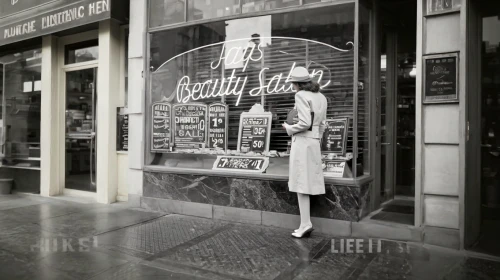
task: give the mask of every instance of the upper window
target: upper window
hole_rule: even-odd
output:
[[[94,40],[86,41],[68,45],[65,46],[65,64],[81,63],[82,62],[97,60],[99,58],[98,43],[98,39]]]

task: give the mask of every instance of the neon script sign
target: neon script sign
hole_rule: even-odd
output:
[[[221,77],[208,79],[203,81],[197,81],[193,82],[191,77],[187,75],[182,76],[177,82],[173,93],[167,101],[171,101],[174,97],[178,103],[186,103],[194,101],[225,96],[237,96],[236,106],[238,106],[245,89],[250,96],[288,93],[293,91],[293,86],[290,82],[291,73],[298,63],[293,62],[289,70],[284,73],[279,73],[271,76],[269,73],[271,69],[262,65],[266,55],[273,52],[273,47],[269,44],[260,43],[256,44],[251,38],[246,38],[212,44],[197,48],[191,50],[180,54],[172,58],[159,67],[156,72],[160,71],[168,63],[192,52],[211,47],[222,47],[218,58],[210,62],[209,66],[212,71],[216,71],[222,68],[225,75]],[[348,49],[342,49],[320,42],[306,39],[286,37],[259,37],[268,41],[298,42],[311,46],[322,46],[341,52],[348,52],[352,50],[353,42],[345,43],[352,48]],[[321,69],[313,69],[311,75],[314,78],[320,83],[321,88],[327,87],[331,82],[331,74],[329,69],[325,66],[310,60],[308,67],[314,64]],[[258,75],[258,86],[248,89],[249,82],[249,75],[241,75],[247,72],[249,65],[259,65],[260,71]],[[304,56],[299,56],[279,50],[275,52],[280,55],[289,55],[291,59],[304,60]]]

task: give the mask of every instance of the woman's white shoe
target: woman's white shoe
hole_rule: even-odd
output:
[[[292,234],[293,237],[298,238],[309,237],[311,233],[314,229],[313,229],[312,225],[308,226],[307,226],[302,229],[298,229],[300,230],[293,233]]]

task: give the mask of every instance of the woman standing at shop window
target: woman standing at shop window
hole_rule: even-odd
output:
[[[313,228],[310,218],[310,195],[316,195],[325,194],[325,187],[323,173],[320,143],[325,126],[327,107],[327,100],[324,95],[319,92],[320,87],[319,84],[313,81],[307,69],[303,67],[297,67],[292,71],[290,80],[293,84],[295,90],[297,91],[295,95],[295,108],[290,112],[287,122],[282,125],[286,130],[288,135],[292,137],[292,144],[290,156],[289,173],[289,191],[297,193],[300,212],[301,222],[300,227],[292,233],[293,237],[300,238],[309,236],[313,230]]]

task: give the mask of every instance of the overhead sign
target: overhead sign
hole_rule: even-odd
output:
[[[111,18],[111,0],[87,0],[73,1],[61,0],[57,1],[39,0],[33,0],[29,1],[23,0],[19,0],[5,11],[2,9],[16,0],[2,0],[0,7],[0,14],[6,16],[13,13],[24,11],[27,4],[20,4],[21,2],[26,3],[31,3],[31,7],[35,7],[44,4],[44,6],[54,6],[50,3],[58,4],[56,8],[44,9],[36,9],[33,11],[43,11],[30,17],[23,14],[23,17],[14,15],[10,17],[3,19],[2,22],[6,22],[7,24],[0,26],[0,45],[3,45],[27,39],[58,32],[67,29]],[[12,20],[6,20],[12,18]]]
[[[424,59],[424,103],[437,103],[458,102],[458,74],[459,72],[458,53],[450,53],[446,54],[441,54],[425,56]]]
[[[0,18],[1,18],[14,14],[18,13],[47,4],[52,2],[61,1],[59,0],[4,0],[0,2]]]

